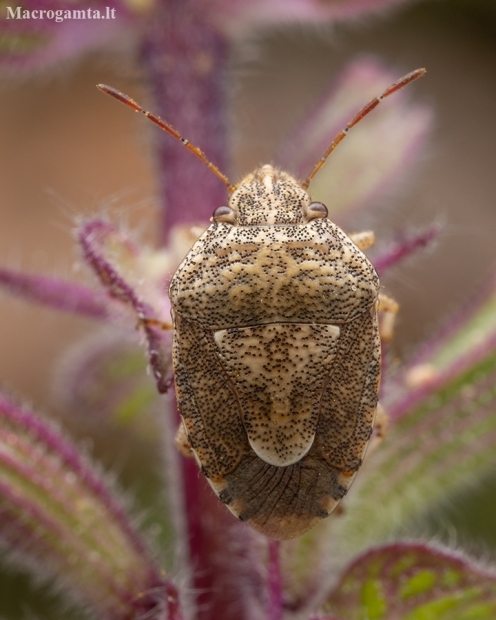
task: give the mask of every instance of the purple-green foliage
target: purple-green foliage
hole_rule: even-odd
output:
[[[135,323],[142,317],[168,321],[170,307],[166,292],[170,275],[194,238],[188,227],[207,218],[227,198],[224,185],[170,136],[158,134],[155,142],[161,192],[160,249],[146,248],[118,223],[95,217],[78,225],[77,236],[83,257],[102,285],[98,290],[44,275],[29,275],[0,268],[2,288],[27,300],[93,318],[99,325],[95,336],[67,355],[55,389],[63,409],[83,418],[88,430],[163,453],[165,508],[156,518],[165,535],[141,530],[116,485],[52,424],[5,394],[0,399],[0,540],[6,559],[41,581],[52,582],[91,617],[121,620],[135,618],[225,620],[232,619],[379,620],[491,619],[496,615],[496,579],[491,567],[480,567],[461,553],[424,541],[401,539],[408,523],[483,473],[495,461],[496,285],[491,281],[478,299],[457,314],[401,368],[385,367],[382,398],[392,420],[388,439],[365,463],[340,516],[332,516],[299,539],[281,543],[269,540],[236,521],[214,496],[193,460],[178,455],[172,440],[178,417],[169,390],[172,383],[170,334],[146,323],[138,336]],[[148,106],[195,139],[221,169],[229,173],[227,105],[229,50],[238,37],[261,26],[286,22],[352,19],[398,3],[402,0],[279,0],[129,1],[112,4],[119,10],[116,23],[68,22],[56,27],[50,21],[2,23],[3,70],[28,74],[121,36],[131,36],[153,102]],[[412,101],[412,91],[396,93],[386,111],[380,108],[347,138],[348,149],[333,156],[333,173],[321,172],[312,185],[313,192],[334,195],[330,216],[341,225],[383,195],[411,168],[429,130],[430,110]],[[372,59],[360,58],[344,69],[275,156],[276,162],[302,177],[362,104],[398,77]],[[436,225],[406,232],[374,250],[373,260],[381,275],[439,236]],[[23,8],[66,9],[68,2],[33,0]],[[145,343],[155,385],[146,377],[140,346]]]

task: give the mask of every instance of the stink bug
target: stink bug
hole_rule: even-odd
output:
[[[370,101],[335,139],[303,183],[269,165],[261,166],[235,186],[195,147],[168,124],[120,92],[100,84],[100,89],[145,115],[184,144],[227,185],[230,197],[227,205],[215,208],[209,228],[199,237],[171,279],[169,293],[172,307],[173,357],[176,390],[182,423],[177,439],[185,453],[193,454],[216,494],[235,516],[271,538],[288,539],[302,534],[332,512],[348,490],[362,462],[380,407],[377,402],[380,378],[381,336],[390,337],[397,304],[380,293],[378,275],[362,251],[374,242],[372,232],[349,236],[329,220],[326,205],[312,201],[307,191],[310,181],[349,130],[389,95],[426,73],[420,68],[389,86],[382,95]],[[386,312],[380,333],[377,310]]]

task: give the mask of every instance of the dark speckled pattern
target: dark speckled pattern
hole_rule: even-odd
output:
[[[214,222],[195,244],[172,278],[170,289],[174,326],[174,361],[177,396],[187,435],[197,461],[221,500],[238,517],[273,538],[287,539],[301,534],[331,512],[346,493],[360,465],[373,427],[380,375],[380,344],[376,310],[379,282],[374,268],[349,237],[325,217],[306,222],[304,212],[311,199],[290,176],[265,166],[246,178],[232,195],[229,205],[236,213],[236,225]]]

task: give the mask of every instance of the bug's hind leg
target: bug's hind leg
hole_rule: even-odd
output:
[[[371,247],[375,244],[375,233],[372,231],[365,231],[357,233],[353,233],[349,235],[350,238],[361,251],[365,250]]]
[[[386,412],[380,403],[378,403],[375,416],[373,429],[373,433],[368,446],[365,458],[369,458],[377,449],[387,435],[389,424],[389,418]]]
[[[381,404],[378,402],[375,415],[372,435],[365,453],[362,460],[362,465],[370,458],[380,445],[388,433],[389,420],[388,416]],[[336,506],[332,514],[337,517],[346,513],[346,498]]]
[[[378,311],[382,313],[380,319],[379,331],[380,333],[381,341],[388,342],[392,340],[394,333],[394,327],[397,314],[399,310],[399,304],[393,299],[381,293],[380,292],[378,300]]]

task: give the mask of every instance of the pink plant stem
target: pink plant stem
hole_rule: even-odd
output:
[[[106,295],[81,284],[54,277],[36,274],[30,274],[3,268],[0,272],[0,286],[13,294],[23,298],[28,301],[36,302],[61,311],[66,311],[96,319],[105,319],[109,317],[108,300]]]
[[[283,614],[282,576],[280,561],[280,541],[269,540],[268,589],[268,607],[267,620],[282,620]]]
[[[377,255],[373,260],[374,265],[379,275],[384,275],[385,272],[403,261],[421,249],[430,246],[439,236],[441,232],[440,226],[436,224],[432,225],[416,232],[405,235],[394,243],[390,248],[381,254]]]
[[[195,620],[259,620],[261,616],[264,587],[264,577],[257,561],[257,555],[253,548],[253,534],[247,526],[234,518],[215,495],[193,459],[181,457],[185,511],[191,580],[191,588],[194,599],[193,604],[196,611]]]
[[[141,50],[141,61],[152,96],[151,109],[175,127],[184,137],[200,147],[211,161],[227,174],[229,157],[227,147],[225,84],[227,40],[209,21],[208,5],[190,0],[158,0],[152,23],[148,24]],[[183,545],[188,551],[192,590],[195,594],[196,619],[212,620],[226,616],[227,609],[240,620],[247,616],[243,600],[229,582],[232,577],[232,566],[226,546],[230,529],[240,527],[215,496],[199,471],[195,460],[181,458],[187,538]],[[205,223],[215,208],[226,203],[227,193],[225,185],[208,170],[206,166],[176,140],[162,132],[156,132],[157,162],[162,200],[162,220],[160,224],[159,242],[164,246],[169,240],[172,229],[178,224]]]
[[[153,111],[169,122],[186,138],[201,148],[209,158],[227,175],[229,159],[226,136],[226,105],[224,88],[227,56],[227,40],[208,20],[209,5],[191,0],[158,0],[159,4],[154,13],[141,49],[141,61],[151,90]],[[159,180],[163,203],[160,241],[163,245],[168,239],[172,228],[179,223],[205,223],[215,208],[226,203],[226,186],[210,172],[205,165],[171,136],[159,131],[156,135]]]

